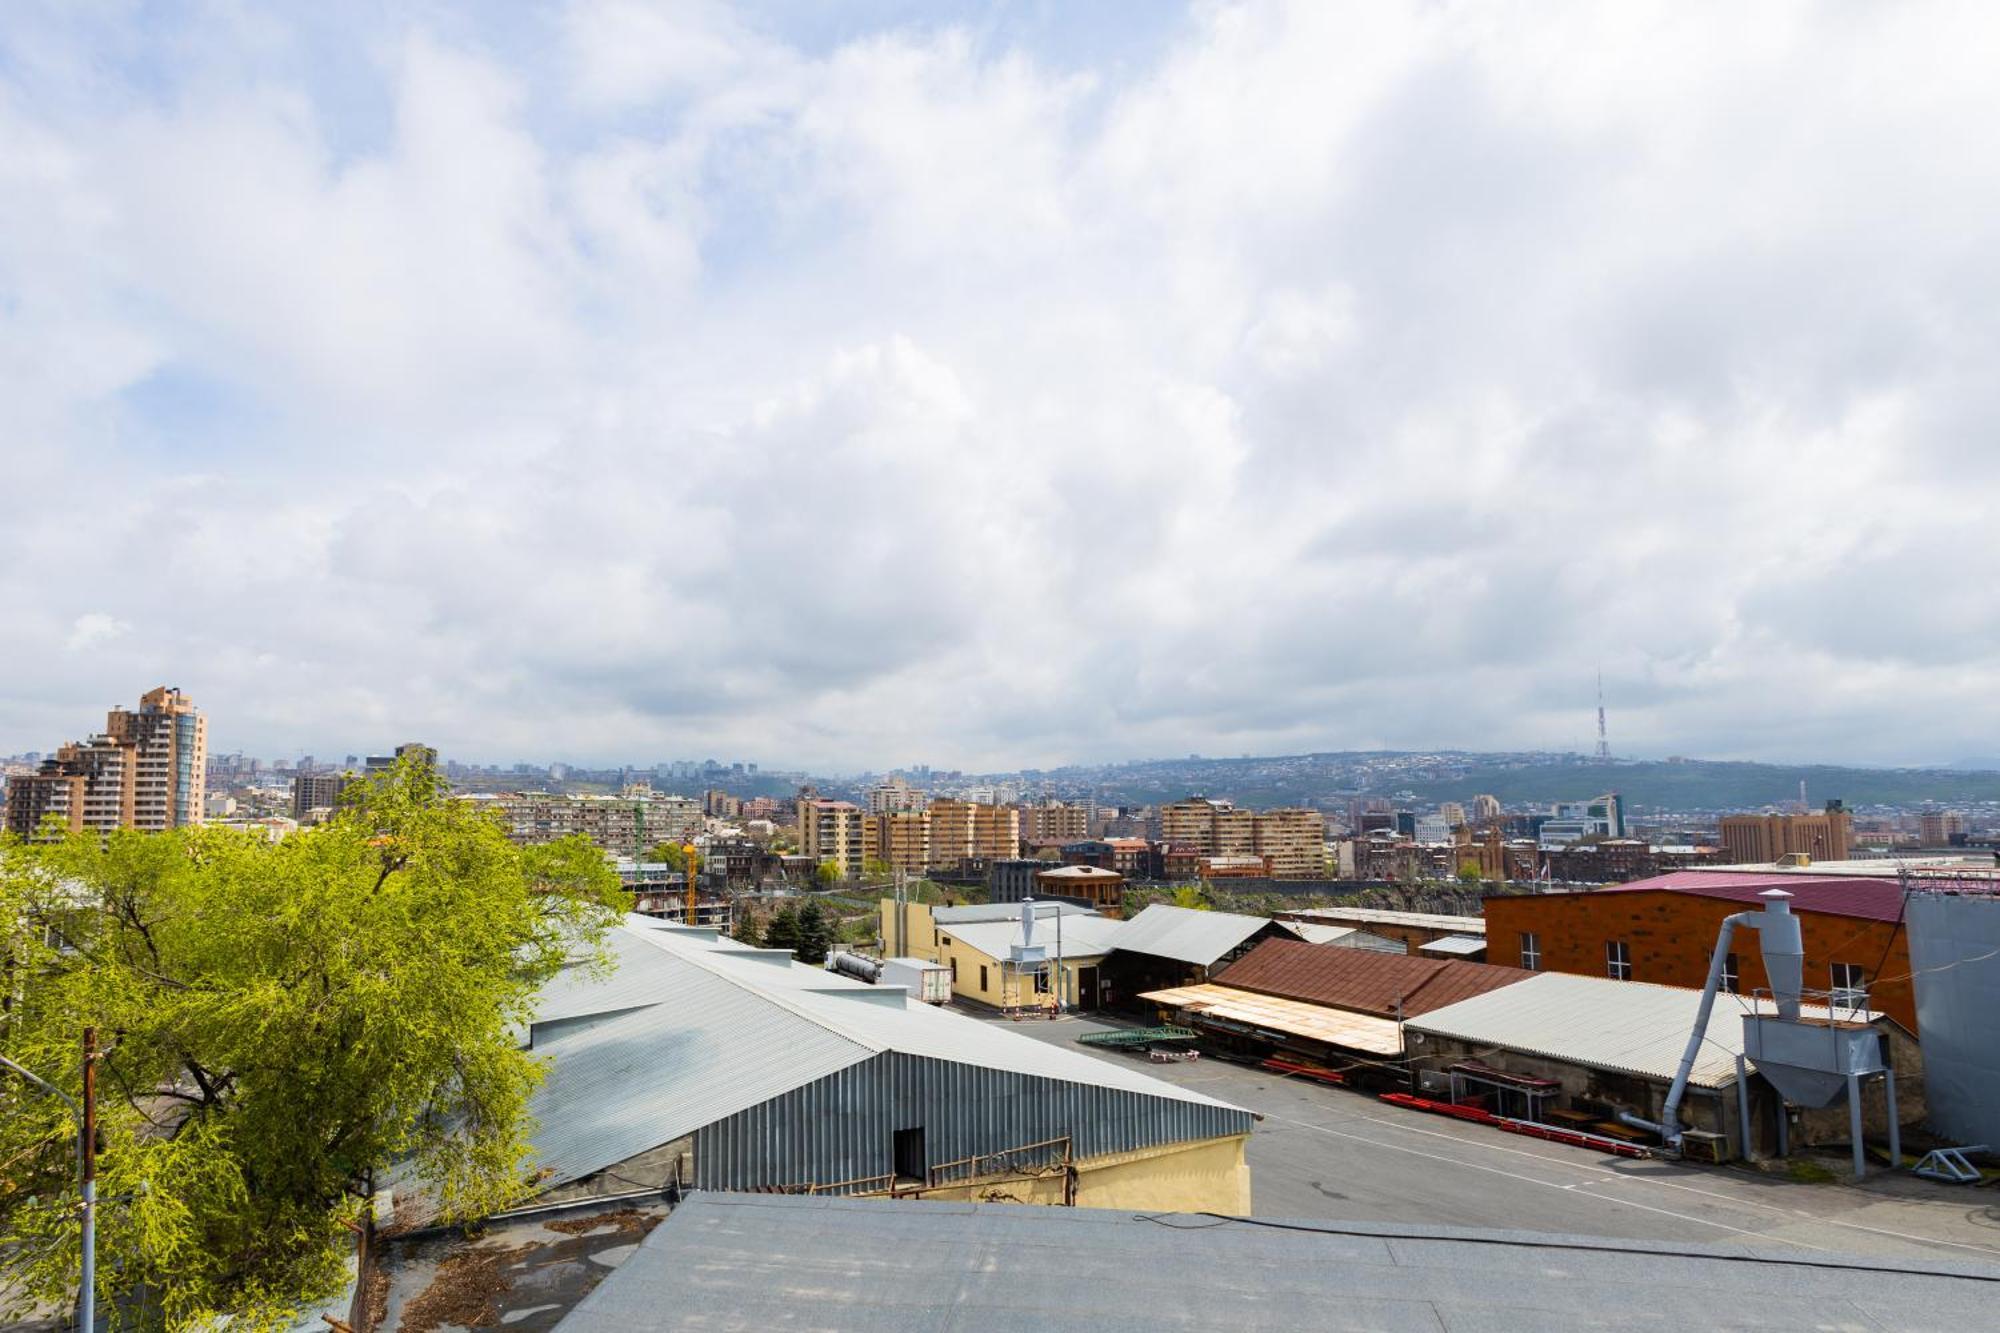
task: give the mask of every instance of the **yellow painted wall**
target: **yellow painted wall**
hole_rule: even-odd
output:
[[[907,900],[904,904],[906,937],[906,956],[941,962],[936,944],[938,930],[929,905]],[[896,905],[893,898],[879,899],[879,928],[885,957],[896,953],[897,936],[895,931]]]
[[[1077,1163],[1077,1206],[1087,1207],[1180,1212],[1213,1212],[1246,1216],[1251,1210],[1250,1171],[1244,1154],[1248,1135],[1235,1135],[1099,1157]],[[1063,1184],[1061,1176],[949,1187],[923,1192],[926,1199],[1017,1202],[1050,1205],[1062,1204]]]

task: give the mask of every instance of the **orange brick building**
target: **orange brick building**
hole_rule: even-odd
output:
[[[1918,1031],[1907,939],[1902,923],[1903,888],[1894,878],[1745,871],[1689,871],[1583,892],[1487,898],[1484,903],[1488,963],[1696,988],[1703,986],[1721,922],[1731,914],[1761,907],[1760,893],[1775,886],[1794,895],[1792,909],[1800,918],[1805,952],[1804,985],[1810,992],[1865,990],[1868,1006]],[[1732,943],[1731,989],[1744,993],[1768,986],[1755,931],[1739,931]]]

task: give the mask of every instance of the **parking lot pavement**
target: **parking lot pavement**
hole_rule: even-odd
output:
[[[1254,1215],[1506,1228],[1632,1239],[1789,1246],[1850,1254],[2000,1260],[2000,1201],[1995,1190],[1940,1186],[1906,1176],[1879,1176],[1861,1184],[1803,1184],[1743,1168],[1709,1168],[1662,1161],[1621,1159],[1385,1104],[1371,1095],[1318,1084],[1208,1058],[1194,1063],[1147,1065],[1148,1073],[1256,1112],[1263,1117],[1249,1143]],[[1116,1062],[1143,1058],[1073,1044],[1080,1032],[1110,1026],[1087,1019],[1019,1023],[1018,1031]]]

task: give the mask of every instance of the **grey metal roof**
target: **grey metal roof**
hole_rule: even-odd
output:
[[[1194,965],[1210,966],[1271,923],[1268,918],[1213,911],[1196,910],[1155,903],[1124,923],[1113,943],[1118,950],[1167,958]]]
[[[1469,934],[1482,934],[1486,931],[1483,917],[1411,912],[1397,910],[1351,907],[1302,909],[1294,914],[1302,918],[1313,918],[1342,923],[1367,925],[1371,924],[1394,925],[1427,929],[1438,929]]]
[[[1485,952],[1488,942],[1483,936],[1451,935],[1429,942],[1418,947],[1420,953],[1448,956],[1466,957]]]
[[[793,961],[774,951],[749,949],[712,931],[670,926],[633,915],[611,934],[612,970],[607,974],[578,969],[552,982],[534,1026],[534,1051],[553,1062],[530,1107],[538,1126],[532,1138],[539,1166],[551,1170],[550,1186],[578,1178],[888,1052],[1041,1077],[1233,1111],[1239,1108],[1128,1068],[1024,1036],[1008,1028],[909,1000],[901,990],[875,987]]]
[[[1012,902],[940,906],[932,909],[932,918],[940,926],[1011,920],[1019,920],[1020,903]],[[1076,916],[1095,917],[1100,915],[1092,909],[1056,900],[1038,900],[1038,915],[1048,917],[1059,914],[1067,918]]]
[[[1281,926],[1308,943],[1332,945],[1393,954],[1404,954],[1408,951],[1402,943],[1366,932],[1357,927],[1343,926],[1295,920],[1279,921]]]
[[[1844,1259],[1822,1253],[1565,1237],[1539,1233],[1360,1223],[1260,1222],[1121,1210],[697,1193],[685,1202],[557,1326],[561,1333],[632,1333],[636,1330],[813,1328],[1020,1331],[1070,1327],[1117,1333],[1170,1329],[1293,1330],[1584,1329],[1753,1327],[1764,1329],[1876,1328],[1962,1330],[1989,1325],[2000,1266],[1972,1262]]]
[[[1061,921],[1061,940],[1065,957],[1075,958],[1103,956],[1120,945],[1123,930],[1128,923],[1103,917],[1064,915]],[[1006,959],[1011,948],[1022,942],[1022,932],[1017,918],[1013,921],[990,921],[940,925],[945,935],[962,941],[991,958]],[[1046,919],[1037,918],[1034,940],[1053,958],[1057,949],[1058,927],[1053,915]]]
[[[1407,1020],[1405,1032],[1433,1034],[1531,1053],[1603,1070],[1660,1079],[1673,1078],[1698,1013],[1699,990],[1552,972],[1539,973],[1514,983]],[[1735,1084],[1735,1057],[1742,1052],[1742,1015],[1754,1008],[1750,996],[1718,995],[1690,1080],[1696,1086],[1718,1090]],[[1808,1017],[1828,1017],[1824,1007],[1802,1006]]]

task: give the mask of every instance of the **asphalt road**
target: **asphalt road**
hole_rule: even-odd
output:
[[[1885,1173],[1859,1185],[1801,1183],[1742,1167],[1716,1168],[1616,1157],[1544,1142],[1384,1103],[1372,1096],[1219,1061],[1146,1066],[1149,1073],[1263,1115],[1249,1145],[1254,1216],[1421,1223],[1650,1240],[1785,1247],[1850,1254],[2000,1261],[2000,1189],[1955,1187]],[[1073,1044],[1078,1033],[1106,1024],[1067,1019],[1019,1024],[1017,1030],[1114,1062],[1144,1059]]]

